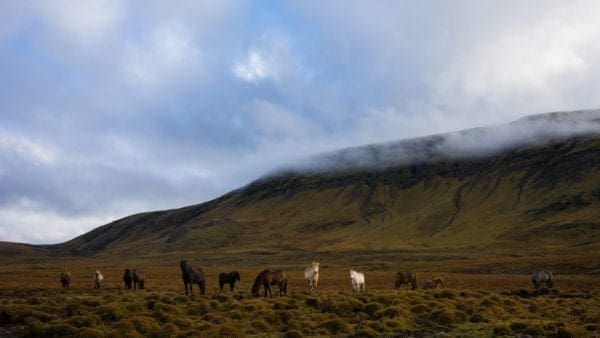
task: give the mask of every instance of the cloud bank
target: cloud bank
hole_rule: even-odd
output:
[[[600,107],[596,91],[600,84],[600,4],[596,1],[525,3],[516,1],[392,2],[341,1],[263,2],[227,1],[149,1],[142,4],[123,0],[94,0],[78,3],[58,1],[3,2],[0,6],[0,192],[0,240],[51,243],[67,240],[102,224],[136,212],[177,207],[209,200],[244,184],[281,165],[326,151],[508,122],[528,114]]]
[[[469,129],[454,132],[344,149],[314,156],[278,168],[269,175],[283,175],[291,173],[306,174],[362,169],[370,169],[377,170],[392,166],[431,163],[439,161],[482,158],[489,157],[504,151],[512,150],[525,146],[533,146],[580,136],[600,135],[600,110],[584,110],[586,111],[561,112],[533,115],[502,125]]]

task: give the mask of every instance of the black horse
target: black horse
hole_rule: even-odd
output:
[[[259,291],[261,286],[264,286],[265,290],[265,297],[272,297],[272,293],[270,285],[278,285],[280,290],[280,295],[282,296],[287,293],[287,276],[281,269],[274,271],[267,269],[258,274],[252,287],[252,292],[254,296],[259,296]]]
[[[125,284],[125,289],[129,289],[128,290],[132,289],[132,283],[134,278],[133,271],[130,269],[125,268],[124,271],[123,280]]]
[[[136,269],[133,269],[133,286],[135,291],[136,287],[138,289],[144,289],[145,274],[141,272]]]
[[[230,291],[234,291],[234,286],[236,281],[240,281],[240,275],[238,271],[233,271],[229,273],[227,273],[223,272],[219,274],[219,282],[220,290],[223,291],[224,284],[229,284],[230,286]]]
[[[186,260],[180,260],[180,266],[182,273],[182,278],[186,292],[186,295],[188,295],[188,284],[189,286],[189,293],[193,294],[192,288],[192,284],[197,283],[200,290],[201,294],[205,294],[205,276],[203,270],[194,268],[189,264],[188,264]]]

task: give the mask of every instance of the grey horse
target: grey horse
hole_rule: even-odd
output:
[[[532,282],[535,288],[535,289],[539,289],[540,285],[544,282],[546,284],[548,288],[552,288],[554,279],[553,275],[550,271],[544,270],[540,270],[532,272]]]

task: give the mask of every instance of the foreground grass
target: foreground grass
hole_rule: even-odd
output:
[[[477,335],[583,336],[600,334],[600,293],[596,291],[565,291],[557,289],[537,292],[524,289],[507,290],[502,292],[481,289],[420,291],[398,290],[375,290],[360,294],[343,291],[332,291],[313,294],[297,290],[286,296],[269,299],[252,297],[247,291],[211,292],[205,295],[187,296],[176,290],[128,291],[116,288],[96,291],[83,289],[74,290],[67,295],[54,288],[14,289],[0,289],[0,323],[4,334],[35,337],[70,336],[101,337],[132,337],[145,336],[168,337],[270,335],[300,336],[307,335],[355,335],[360,336],[426,334]]]
[[[323,263],[318,294],[308,294],[301,268],[286,268],[289,278],[289,295],[270,299],[252,297],[250,293],[252,281],[260,269],[240,269],[242,278],[235,291],[218,291],[217,274],[230,268],[204,267],[207,278],[207,294],[185,296],[177,261],[156,265],[149,262],[127,262],[127,266],[141,268],[147,275],[146,290],[123,290],[121,261],[71,260],[68,261],[5,265],[0,274],[0,336],[52,337],[59,336],[104,337],[174,337],[266,335],[270,336],[337,335],[343,336],[412,335],[429,335],[482,336],[497,335],[520,336],[600,336],[600,277],[591,275],[556,274],[556,289],[533,292],[529,275],[501,274],[466,274],[443,272],[418,272],[419,290],[412,291],[406,286],[399,290],[393,289],[394,271],[365,270],[367,293],[352,293],[347,271]],[[58,276],[65,266],[73,272],[72,290],[67,294],[61,293]],[[443,289],[422,291],[422,280],[442,275],[445,280]],[[92,290],[91,275],[97,267],[107,277],[101,290]]]

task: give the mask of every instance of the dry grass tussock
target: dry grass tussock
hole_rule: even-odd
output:
[[[447,287],[435,290],[393,289],[393,272],[366,272],[367,291],[363,294],[353,293],[345,271],[324,271],[319,294],[307,293],[301,273],[290,272],[290,291],[288,295],[269,299],[252,297],[250,293],[251,282],[258,271],[242,271],[242,280],[234,292],[219,292],[215,277],[221,269],[207,269],[208,287],[206,295],[185,296],[177,268],[161,267],[147,268],[148,289],[140,291],[124,290],[118,269],[105,268],[106,283],[101,290],[92,290],[91,279],[75,275],[71,293],[61,293],[58,268],[50,267],[30,270],[20,268],[0,274],[0,325],[4,331],[21,336],[162,337],[211,336],[239,336],[277,333],[289,337],[308,335],[338,335],[361,336],[417,334],[487,335],[574,336],[600,335],[600,290],[597,286],[598,278],[593,276],[557,277],[557,288],[533,291],[525,275],[508,276],[444,274]],[[423,273],[425,279],[439,273]]]

